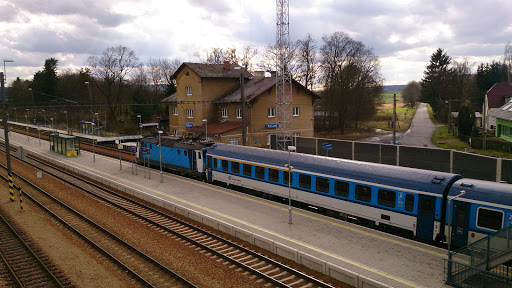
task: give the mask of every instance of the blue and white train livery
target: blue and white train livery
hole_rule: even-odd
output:
[[[165,153],[178,153],[178,149],[187,149],[189,157],[186,161],[176,156],[166,155],[166,163],[164,167],[179,167],[180,171],[206,179],[207,181],[230,186],[237,190],[270,199],[285,202],[291,199],[293,206],[315,211],[319,213],[387,231],[407,237],[414,237],[428,241],[442,242],[446,240],[448,211],[452,212],[452,237],[454,246],[461,246],[479,239],[512,223],[512,185],[464,178],[460,175],[448,173],[318,156],[219,143],[211,145],[176,142],[170,141]],[[141,146],[150,144],[152,164],[157,166],[158,156],[153,157],[155,139],[143,139]],[[466,192],[464,196],[448,201],[462,192]],[[164,158],[164,147],[162,147],[162,162]],[[447,209],[450,202],[451,210]]]

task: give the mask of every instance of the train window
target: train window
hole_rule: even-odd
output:
[[[216,169],[217,167],[217,159],[215,158],[213,158],[213,168]]]
[[[405,203],[405,210],[411,212],[412,212],[414,208],[414,196],[409,194],[406,194]]]
[[[226,160],[221,160],[221,162],[222,170],[227,171],[229,170],[228,163],[228,161]]]
[[[181,155],[181,153],[180,149],[177,149],[177,154],[180,155]]]
[[[247,176],[252,176],[252,166],[248,164],[243,164],[243,174]]]
[[[396,203],[396,192],[388,190],[383,189],[379,189],[378,192],[378,204],[384,206],[392,208],[394,208]]]
[[[479,209],[478,207],[477,218],[477,227],[482,228],[494,230],[498,230],[502,228],[503,219],[504,213],[501,211],[488,209],[480,207]]]
[[[260,166],[255,166],[255,177],[260,179],[264,179],[265,177],[265,168]]]
[[[270,168],[269,169],[269,180],[274,182],[278,182],[279,180],[279,170],[274,169]]]
[[[289,173],[289,171],[283,171],[283,183],[287,185],[291,185],[292,182],[293,184],[293,173]]]
[[[184,152],[184,156],[187,156],[187,150],[184,150],[183,154]]]
[[[348,197],[349,195],[349,183],[340,181],[335,181],[335,185],[334,190],[335,195],[344,197]]]
[[[355,194],[355,198],[358,200],[367,202],[371,202],[371,187],[367,186],[360,185],[356,185]]]
[[[433,213],[433,205],[432,200],[428,199],[424,199],[423,202],[422,215],[428,217],[432,217]]]
[[[213,157],[209,156],[207,158],[207,164],[209,168],[212,168],[212,158]]]
[[[329,179],[320,177],[317,177],[316,180],[316,189],[318,192],[322,192],[327,193],[329,192]]]
[[[200,161],[201,157],[201,153],[197,153],[197,157]]]
[[[238,175],[240,168],[240,163],[232,161],[231,164],[231,170],[233,173],[237,173]]]
[[[303,174],[300,174],[299,177],[299,186],[303,188],[310,189],[311,187],[311,176]]]

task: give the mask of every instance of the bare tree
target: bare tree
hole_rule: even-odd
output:
[[[409,104],[411,106],[409,107],[414,107],[419,98],[421,90],[421,86],[419,82],[415,81],[410,81],[405,88],[402,93],[402,97],[404,102]]]
[[[88,62],[91,68],[91,75],[93,76],[95,85],[104,97],[108,107],[112,121],[116,121],[116,116],[119,111],[119,106],[123,93],[123,87],[126,83],[127,79],[134,68],[139,66],[138,58],[133,50],[125,46],[120,45],[115,47],[110,47],[103,51],[102,56],[91,56],[88,58]]]
[[[294,78],[306,87],[312,91],[315,80],[317,72],[317,65],[316,48],[315,41],[309,32],[306,37],[302,39],[297,40],[296,44],[296,65],[297,69]]]
[[[171,78],[176,71],[181,65],[184,62],[177,58],[176,58],[172,60],[164,59],[160,59],[159,62],[160,70],[162,76],[165,80],[167,84],[168,85],[169,85],[174,82]]]

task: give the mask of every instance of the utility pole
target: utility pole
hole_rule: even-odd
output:
[[[14,196],[13,187],[12,174],[10,157],[9,134],[9,130],[7,120],[7,97],[4,85],[4,73],[0,71],[1,85],[1,89],[3,105],[3,115],[4,133],[6,152],[6,158],[8,174],[8,181],[10,197],[11,202],[14,202]]]
[[[394,94],[393,97],[393,121],[393,145],[396,145],[396,94]]]

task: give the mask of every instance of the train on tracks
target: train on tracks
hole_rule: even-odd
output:
[[[451,222],[451,245],[461,247],[512,224],[512,185],[466,178],[457,174],[319,156],[235,145],[215,143],[172,137],[161,137],[161,151],[157,136],[141,138],[137,161],[147,161],[151,166],[159,167],[160,161],[166,170],[173,170],[184,175],[197,177],[209,182],[231,187],[235,190],[265,198],[286,203],[290,201],[293,206],[410,238],[441,244],[446,243],[449,229],[447,223]]]

